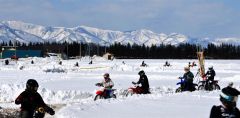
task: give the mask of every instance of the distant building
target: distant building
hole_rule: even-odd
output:
[[[2,58],[10,58],[15,57],[20,58],[35,57],[43,57],[43,54],[41,50],[3,50],[1,56],[2,54]]]
[[[42,57],[43,55],[42,51],[40,50],[22,50],[24,49],[19,50],[18,51],[17,46],[2,46],[0,52],[0,58],[12,58],[16,59],[20,58],[33,57]]]
[[[110,53],[107,53],[103,55],[104,58],[108,60],[113,60],[114,59],[114,55]]]
[[[43,50],[45,53],[46,56],[48,53],[56,53],[60,54],[64,53],[64,50],[66,50],[66,46],[65,45],[61,45],[55,44],[56,45],[53,44],[51,45],[45,45],[43,46]]]
[[[44,56],[53,58],[57,59],[61,59],[65,60],[68,59],[67,55],[64,53],[48,53]]]

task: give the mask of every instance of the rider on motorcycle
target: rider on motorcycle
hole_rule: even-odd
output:
[[[232,86],[228,86],[224,88],[223,88],[220,94],[220,100],[222,104],[223,105],[216,106],[215,104],[212,108],[210,114],[210,118],[240,118],[240,112],[238,108],[236,107],[236,103],[238,99],[237,99],[240,94],[240,93],[237,89],[230,87]]]
[[[138,75],[141,77],[139,78],[138,82],[131,82],[134,84],[141,84],[140,90],[141,88],[143,91],[142,95],[143,94],[147,94],[150,93],[149,88],[149,84],[147,76],[146,76],[144,71],[143,70],[139,71]]]
[[[32,79],[29,79],[26,84],[26,89],[16,98],[15,103],[16,104],[18,105],[21,104],[21,109],[20,116],[18,117],[23,118],[33,118],[34,113],[37,108],[42,107],[45,111],[51,115],[54,115],[55,113],[55,111],[51,108],[45,104],[41,96],[37,91],[39,86],[36,80]]]
[[[104,88],[105,93],[106,91],[106,96],[109,97],[111,97],[112,88],[114,85],[113,81],[110,79],[110,77],[109,73],[106,73],[103,75],[104,79],[102,82],[96,84],[96,85],[101,86],[105,87]]]
[[[206,82],[207,84],[211,82],[211,84],[214,80],[214,78],[216,74],[213,68],[213,66],[211,66],[210,68],[209,66],[207,73],[205,75],[207,78]]]
[[[191,72],[189,67],[184,67],[184,70],[185,72],[183,76],[185,84],[184,85],[185,90],[188,91],[192,91],[193,84],[193,80],[194,76],[192,72]]]

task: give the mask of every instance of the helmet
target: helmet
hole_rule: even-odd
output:
[[[190,68],[188,67],[184,67],[184,71],[190,71]]]
[[[229,82],[228,85],[230,87],[234,86],[233,85],[233,82]]]
[[[220,101],[224,104],[231,108],[236,106],[236,103],[238,99],[238,95],[240,95],[240,92],[236,89],[229,86],[228,86],[224,88],[223,88],[220,94]]]
[[[36,92],[39,86],[37,81],[34,79],[29,79],[26,84],[27,91],[28,90],[35,91]]]
[[[102,76],[104,76],[104,78],[109,78],[109,73],[106,73]]]
[[[142,70],[138,72],[138,75],[142,76],[140,75],[145,75],[145,72]]]
[[[213,66],[211,66],[210,65],[209,70],[212,70],[213,68]]]

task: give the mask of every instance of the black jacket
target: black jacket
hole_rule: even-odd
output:
[[[240,112],[238,108],[236,108],[236,107],[231,110],[229,110],[220,105],[221,106],[216,106],[214,105],[211,110],[210,117],[211,118],[240,118]]]
[[[214,80],[214,77],[216,74],[214,70],[208,70],[206,74],[204,75],[208,76],[209,81],[210,80]]]
[[[17,98],[16,97],[15,104],[19,105],[17,104],[21,104],[21,111],[25,111],[34,112],[35,109],[39,107],[43,107],[45,110],[47,112],[51,114],[54,114],[54,110],[46,105],[43,100],[39,93],[38,92],[34,92],[27,90],[23,91]]]
[[[142,77],[141,75],[137,83],[137,84],[141,84],[141,86],[144,90],[145,91],[149,91],[149,84],[148,79],[146,75],[142,75]]]

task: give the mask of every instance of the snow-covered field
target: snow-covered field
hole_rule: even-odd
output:
[[[219,97],[219,91],[212,91],[210,92],[202,91],[175,93],[174,92],[177,87],[178,77],[183,75],[183,68],[188,65],[188,62],[196,61],[198,60],[144,60],[149,66],[147,67],[141,67],[139,66],[143,60],[119,60],[108,61],[101,58],[95,58],[92,65],[88,64],[90,58],[86,58],[71,60],[64,60],[62,65],[58,64],[59,60],[51,58],[29,58],[25,59],[21,59],[17,62],[11,60],[10,65],[4,65],[4,60],[0,60],[0,106],[3,108],[19,108],[20,106],[13,104],[15,99],[25,88],[25,84],[28,79],[36,79],[40,85],[38,92],[43,96],[44,100],[47,104],[61,104],[62,106],[53,117],[58,118],[123,118],[205,118],[209,117],[211,106],[220,104]],[[240,90],[240,60],[205,60],[206,67],[213,65],[218,76],[214,77],[218,80],[221,87],[225,87],[230,81],[234,82],[234,87]],[[107,72],[110,73],[110,77],[114,82],[115,84],[114,88],[117,89],[117,99],[113,99],[93,101],[93,97],[95,96],[95,91],[99,88],[94,85],[103,79],[102,75]],[[146,95],[135,95],[128,97],[122,96],[122,91],[132,86],[131,81],[137,81],[139,77],[137,73],[141,70],[144,70],[149,79],[152,94]],[[169,61],[172,66],[170,67],[163,67],[165,61]],[[195,75],[198,67],[194,67],[190,69]],[[79,67],[74,67],[75,62],[79,62]],[[194,82],[198,82],[200,78],[196,77]],[[31,64],[32,59],[36,64]],[[126,65],[121,62],[124,61]]]

